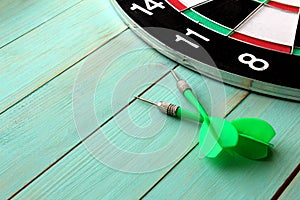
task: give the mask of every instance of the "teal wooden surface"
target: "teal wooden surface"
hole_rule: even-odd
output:
[[[92,136],[36,181],[17,196],[22,199],[41,198],[53,199],[58,196],[62,199],[67,198],[112,199],[116,198],[129,199],[137,199],[148,189],[160,179],[178,160],[178,159],[161,169],[156,169],[156,164],[162,161],[166,155],[156,158],[157,162],[150,162],[148,159],[141,163],[136,163],[128,157],[122,157],[115,148],[110,150],[109,146],[109,142],[125,151],[149,153],[164,147],[174,139],[174,133],[176,133],[180,124],[178,120],[171,118],[167,118],[152,107],[144,103],[135,101],[134,103],[117,115]],[[192,109],[187,102],[185,102],[177,90],[173,76],[169,75],[143,95],[155,101],[166,100],[176,103],[183,102],[185,108]],[[197,74],[181,67],[177,71],[186,78],[197,93],[204,94],[200,97],[205,101],[210,102],[210,97],[203,83],[201,85],[201,77]],[[100,156],[100,160],[106,157],[110,157],[116,159],[122,166],[133,161],[135,167],[130,166],[130,169],[125,168],[125,173],[116,169],[112,169],[100,163],[96,156]],[[228,107],[235,107],[247,92],[234,89],[235,88],[226,87],[228,101],[229,103]],[[193,123],[187,121],[182,123],[184,134],[194,134],[188,137],[194,138],[198,132],[198,127]],[[141,140],[127,135],[131,133],[147,136],[153,134],[155,127],[159,126],[159,121],[167,120],[162,130],[156,132],[157,136]],[[131,174],[126,172],[128,170],[137,170],[145,168],[155,170],[150,173]],[[191,145],[195,145],[196,141],[194,140],[186,146],[183,155],[179,155],[179,159],[189,150]],[[152,121],[149,126],[149,111],[153,110]],[[105,134],[110,142],[103,141],[100,134]],[[119,100],[129,96],[125,94],[117,94]],[[140,132],[134,131],[138,126],[146,125]],[[184,144],[183,140],[177,143],[174,148],[180,148],[180,144]],[[139,93],[143,88],[137,91],[125,91],[128,93]],[[99,104],[96,110],[103,109],[103,105]],[[225,99],[219,99],[218,103],[223,104]],[[127,118],[128,111],[133,118]],[[220,83],[218,87],[224,87]],[[103,151],[106,147],[109,151]]]
[[[51,20],[12,43],[0,49],[0,57],[1,63],[0,76],[0,85],[6,86],[0,88],[0,113],[4,111],[31,93],[44,84],[72,66],[92,51],[99,47],[121,32],[126,28],[123,23],[119,20],[108,2],[104,0],[86,0],[76,5],[60,15]]]
[[[151,49],[132,33],[117,16],[108,0],[24,1],[0,1],[0,4],[0,124],[0,199],[15,197],[21,199],[134,199],[144,196],[148,198],[183,199],[230,198],[241,199],[268,198],[274,194],[299,162],[299,103],[285,101],[254,94],[205,79],[198,74],[177,65]],[[196,137],[198,129],[195,123],[168,118],[151,106],[132,99],[138,94],[155,101],[165,100],[180,104],[187,108],[192,109],[177,91],[175,83],[168,71],[175,67],[179,74],[190,82],[204,106],[211,113],[224,116],[229,114],[228,119],[239,117],[252,116],[264,118],[274,126],[278,134],[274,140],[275,148],[272,157],[265,161],[251,161],[224,155],[219,160],[197,159]],[[145,159],[139,160],[121,153],[113,146],[121,148],[125,152],[131,152],[143,155],[159,151],[170,146],[170,151]],[[281,197],[287,199],[297,197],[298,177],[289,186]],[[179,133],[188,134],[179,142],[175,143]]]
[[[137,39],[131,32],[128,32],[119,37],[94,54],[90,56],[90,61],[83,61],[60,76],[54,81],[52,81],[1,115],[0,118],[1,123],[6,125],[0,128],[1,142],[1,154],[0,169],[3,173],[0,174],[1,185],[0,190],[1,199],[15,192],[54,162],[61,156],[74,146],[81,141],[74,122],[72,96],[75,82],[81,68],[88,71],[82,77],[84,81],[82,85],[88,84],[91,79],[88,73],[93,73],[100,67],[105,67],[105,63],[109,64],[112,60],[129,51],[145,47],[145,44]],[[91,125],[90,120],[88,118],[84,135],[88,135],[113,114],[110,110],[110,99],[114,85],[112,83],[120,76],[130,69],[130,63],[139,63],[142,65],[159,62],[172,67],[176,65],[150,49],[143,51],[144,58],[139,58],[141,54],[135,54],[131,55],[132,59],[107,74],[102,80],[107,83],[104,91],[99,91],[102,100],[96,102],[101,106],[101,116],[99,115],[96,127]],[[154,80],[159,78],[167,70],[163,68],[158,68],[153,72]],[[84,95],[94,94],[94,91],[89,88],[86,88]],[[126,50],[118,47],[123,42],[128,43]],[[81,114],[84,115],[89,111],[83,109]],[[123,107],[125,105],[115,104],[115,106]],[[85,102],[81,102],[83,107],[85,107]],[[21,172],[14,176],[15,172]],[[106,53],[108,56],[101,56]],[[113,50],[113,54],[108,50]]]
[[[300,173],[299,173],[290,184],[288,187],[280,197],[281,200],[290,200],[297,199],[299,198],[300,188]]]
[[[233,158],[229,155],[225,154],[222,158],[213,160],[209,159],[197,160],[199,148],[195,149],[151,191],[147,194],[145,199],[165,198],[178,199],[182,198],[193,199],[270,199],[289,175],[299,163],[300,154],[299,143],[300,137],[299,133],[300,123],[300,108],[299,103],[289,102],[260,96],[251,93],[228,117],[229,120],[241,117],[258,117],[267,121],[273,125],[277,133],[273,141],[274,147],[272,155],[269,159],[262,161],[252,161],[237,157]]]
[[[54,18],[68,9],[80,2],[80,0],[52,0],[54,1],[42,0],[38,1],[34,0],[25,0],[27,1],[19,0],[11,0],[9,1],[1,1],[0,4],[0,48],[8,44],[24,35],[44,23]]]

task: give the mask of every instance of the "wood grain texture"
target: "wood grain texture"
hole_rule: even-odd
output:
[[[4,199],[8,197],[18,190],[31,180],[79,142],[87,135],[93,131],[113,114],[111,110],[111,99],[116,82],[135,66],[147,66],[147,64],[155,64],[151,74],[154,81],[166,72],[168,66],[175,66],[175,64],[162,56],[155,51],[149,48],[131,32],[128,31],[110,42],[89,57],[47,84],[1,115],[0,116],[0,124],[4,124],[0,128],[0,199]],[[73,97],[73,93],[76,88],[80,92],[80,88],[84,88],[83,93],[84,97],[93,97],[95,92],[92,87],[87,87],[95,83],[101,86],[97,94],[99,101],[94,102],[96,107],[100,109],[97,118],[96,126],[90,119],[84,117],[89,114],[87,98],[78,105],[82,106],[81,115],[86,122],[84,132],[79,135],[75,124],[73,104],[79,96]],[[114,68],[109,67],[111,62],[118,59],[120,55],[131,59],[123,60]],[[102,74],[100,83],[98,83],[101,74],[96,76],[93,76],[99,69],[107,72]],[[115,102],[114,107],[118,109],[122,108],[125,104]],[[160,63],[167,67],[159,67],[162,65],[155,65],[156,63]],[[139,77],[140,81],[144,81],[146,77]],[[75,80],[80,80],[76,86],[75,85]],[[105,83],[102,88],[101,83]],[[134,52],[129,54],[130,50]]]
[[[269,199],[299,162],[300,152],[299,148],[300,108],[299,104],[253,94],[215,82],[211,82],[198,74],[180,66],[176,67],[176,72],[189,82],[203,104],[210,114],[223,116],[229,113],[228,120],[240,117],[260,117],[270,122],[276,128],[277,136],[273,141],[275,148],[270,158],[263,161],[252,161],[237,157],[233,158],[225,153],[218,159],[198,160],[198,148],[194,149],[197,142],[198,127],[194,122],[167,117],[151,106],[142,102],[134,100],[134,96],[143,93],[143,97],[156,101],[164,100],[179,104],[188,109],[193,110],[179,93],[173,78],[168,72],[175,64],[146,45],[130,31],[125,31],[127,27],[119,20],[108,0],[98,0],[26,1],[0,1],[0,48],[0,78],[0,185],[0,199],[5,199],[13,195],[19,199],[136,199],[147,193],[145,199]],[[284,199],[295,199],[299,190],[299,175],[281,197]]]
[[[109,2],[105,0],[87,0],[80,3],[17,40],[1,49],[0,50],[0,59],[2,64],[0,71],[0,114],[25,97],[50,80],[55,77],[86,56],[90,52],[104,44],[112,38],[127,28],[116,15]]]
[[[151,106],[142,102],[135,101],[124,109],[109,121],[77,148],[20,193],[17,198],[23,199],[40,198],[51,199],[56,198],[63,199],[67,198],[86,199],[136,199],[168,172],[173,165],[195,144],[197,139],[198,127],[195,123],[187,121],[180,121],[173,118],[167,117]],[[179,103],[187,109],[192,109],[177,90],[175,81],[169,73],[168,75],[148,90],[143,96],[154,101],[158,101],[163,100],[175,103]],[[123,92],[114,94],[121,103],[125,99],[132,99],[135,94],[139,94],[152,83],[146,82],[138,86],[130,87],[136,82],[132,80],[140,79],[139,71],[132,74],[130,73],[125,74],[121,79],[114,79],[108,82],[115,87],[115,91],[122,91],[122,88],[128,88]],[[184,68],[180,67],[175,70],[192,85],[194,90],[205,104],[207,109],[211,111],[209,102],[212,102],[210,95],[203,78],[198,74]],[[216,107],[228,102],[227,108],[233,106],[242,99],[247,92],[235,89],[230,87],[226,87],[222,84],[214,82],[218,88],[225,89],[227,95],[227,99],[221,98],[216,98]],[[122,153],[126,152],[137,153],[141,155],[147,155],[157,151],[158,155],[137,161],[135,156],[127,156]],[[97,115],[103,114],[106,110],[104,105],[99,104],[95,106]],[[102,92],[97,92],[95,98],[97,102],[109,98]],[[181,133],[185,136],[179,142],[175,143],[175,136]],[[164,154],[158,154],[163,149],[169,145],[172,150]],[[111,70],[115,71],[125,65],[122,61]],[[120,90],[118,89],[119,85],[115,80],[122,80]],[[136,63],[139,59],[134,60],[127,58],[127,60]],[[164,159],[175,158],[169,163]],[[82,111],[88,106],[82,104]],[[122,152],[114,148],[115,147],[121,148]],[[149,171],[149,173],[139,173],[137,172]],[[89,88],[83,88],[83,90],[89,90]],[[137,173],[128,173],[128,171],[135,172]],[[145,76],[149,75],[144,71]],[[181,153],[175,150],[182,150]],[[83,87],[87,84],[83,83]],[[106,135],[106,139],[102,137]]]
[[[11,0],[9,1],[1,1],[0,4],[0,49],[4,46],[19,38],[32,30],[63,12],[76,4],[80,2],[80,0],[55,0],[51,1],[43,0],[35,1],[37,0],[25,0],[27,1],[19,0]]]
[[[167,198],[168,199],[264,199],[270,199],[280,186],[299,163],[300,153],[299,145],[300,137],[299,133],[300,125],[300,107],[298,103],[290,102],[251,94],[227,118],[231,120],[240,117],[259,117],[271,123],[276,130],[277,134],[273,141],[275,147],[270,158],[263,161],[256,161],[248,160],[238,157],[233,157],[225,153],[219,159],[198,159],[198,147],[194,150],[174,169],[152,190],[146,195],[145,199]]]
[[[288,200],[299,199],[300,191],[300,173],[299,173],[290,184],[289,186],[280,197],[281,200]]]

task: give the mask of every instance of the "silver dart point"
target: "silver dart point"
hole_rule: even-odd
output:
[[[175,70],[171,70],[171,72],[174,78],[176,79],[177,83],[177,87],[182,94],[185,94],[183,93],[187,90],[191,90],[192,91],[191,87],[189,86],[185,80],[179,79],[179,78],[175,72],[173,71]]]
[[[177,82],[180,80],[176,73],[175,74],[174,70],[171,70],[171,73]]]
[[[157,106],[159,106],[159,104],[149,100],[145,99],[141,97],[136,96],[136,98],[140,100],[151,104]]]

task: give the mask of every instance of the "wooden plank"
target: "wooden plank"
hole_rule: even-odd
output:
[[[24,1],[20,0],[12,0],[8,1],[1,1],[0,4],[0,48],[17,39],[44,23],[68,9],[76,4],[80,2],[80,0],[53,0],[55,1],[41,0],[38,1],[34,0],[28,0]]]
[[[183,155],[174,155],[177,159],[165,166],[164,160],[173,156],[180,148],[184,149],[184,154],[196,143],[198,130],[197,124],[187,121],[180,121],[173,118],[167,117],[151,106],[142,102],[135,101],[120,112],[80,145],[58,162],[45,173],[22,191],[16,197],[27,199],[28,198],[63,198],[113,199],[117,198],[128,199],[136,199],[165,174]],[[186,109],[191,109],[190,105],[186,102],[178,91],[173,77],[169,74],[160,81],[143,95],[145,97],[155,101],[163,100],[182,104]],[[128,102],[133,99],[133,96],[141,92],[152,83],[146,82],[133,87],[130,86],[143,77],[139,75],[139,71],[132,74],[130,73],[121,78],[114,78],[106,84],[115,87],[115,91],[122,91],[122,88],[128,88],[120,93],[114,93],[117,97],[117,102],[121,102],[125,99]],[[207,86],[202,77],[198,74],[182,67],[175,70],[188,81],[204,103],[205,102],[211,102],[210,96],[214,91],[208,91]],[[136,162],[136,160],[130,156],[124,156],[118,149],[114,149],[113,146],[121,148],[123,152],[133,152],[142,155],[161,150],[174,140],[174,136],[178,135],[179,133],[183,134],[184,138],[189,138],[187,145],[181,146],[186,143],[185,139],[180,140],[170,152],[156,157],[151,157],[151,161],[145,159],[141,162]],[[216,107],[221,105],[225,102],[229,103],[226,110],[229,111],[229,107],[235,107],[237,103],[243,99],[247,92],[239,90],[214,82],[219,89],[225,89],[227,99],[221,98],[216,98]],[[126,59],[128,63],[121,62],[114,67],[113,71],[121,69],[129,64],[139,62],[140,59],[145,60],[144,54],[140,54],[140,58],[135,60],[128,58]],[[97,103],[110,97],[103,92],[94,94]],[[106,105],[97,104],[94,109],[101,115],[107,111]],[[82,82],[82,90],[90,90],[88,86]],[[87,108],[87,104],[82,104],[82,111]],[[119,42],[128,43],[123,37]],[[148,173],[138,173],[144,171],[151,171]],[[149,76],[144,70],[144,76]],[[208,111],[210,106],[206,105]],[[114,105],[112,98],[111,105]],[[120,84],[116,80],[121,80]],[[157,159],[155,163],[152,159]],[[128,171],[136,173],[127,173]],[[104,134],[107,139],[103,138]],[[220,93],[212,95],[220,95]],[[84,118],[88,118],[86,114]]]
[[[300,170],[300,161],[298,165],[295,169],[294,169],[278,189],[274,195],[273,195],[272,199],[279,199],[286,191],[288,187],[291,187],[291,182],[295,180],[296,176],[299,174]]]
[[[219,159],[198,159],[198,148],[195,149],[153,189],[146,195],[145,199],[154,199],[158,198],[178,199],[182,198],[187,199],[270,199],[277,190],[297,165],[299,162],[300,152],[299,145],[300,137],[299,133],[300,125],[300,108],[299,103],[285,101],[252,94],[229,115],[228,119],[232,120],[239,117],[258,117],[267,121],[273,125],[277,133],[273,141],[275,147],[270,158],[263,161],[254,161],[228,155],[224,154]]]
[[[71,149],[87,135],[93,131],[113,114],[111,106],[111,100],[116,82],[131,70],[139,66],[144,66],[153,65],[151,72],[148,77],[138,77],[141,85],[149,82],[149,76],[153,82],[166,72],[171,67],[176,66],[173,62],[165,58],[152,49],[150,49],[129,30],[124,33],[92,54],[72,68],[47,84],[1,115],[0,116],[0,124],[4,125],[0,127],[0,199],[5,199],[25,185],[64,154]],[[98,99],[94,103],[99,110],[97,114],[98,120],[94,125],[88,117],[86,120],[86,129],[79,135],[75,122],[74,113],[74,104],[79,96],[73,97],[73,90],[78,92],[84,95],[83,101],[79,102],[82,109],[80,114],[84,117],[88,115],[89,97],[94,97],[95,90],[90,85],[96,84],[102,86],[96,90]],[[123,102],[114,102],[115,109],[119,109],[124,106]],[[115,68],[109,67],[113,61],[117,63]],[[106,72],[101,76],[101,71]],[[74,84],[77,79],[78,85]],[[124,101],[128,102],[128,98]],[[100,82],[99,77],[102,77]]]
[[[290,184],[289,186],[280,197],[281,200],[288,200],[297,199],[299,198],[300,184],[300,173],[299,173]]]
[[[0,114],[41,86],[58,75],[83,58],[89,53],[105,43],[127,28],[116,15],[109,2],[102,0],[88,0],[82,2],[60,15],[7,46],[0,50],[0,59],[2,63],[0,71]]]

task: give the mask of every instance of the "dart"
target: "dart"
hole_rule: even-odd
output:
[[[233,150],[228,149],[229,151],[238,153],[240,155],[246,157],[250,159],[259,159],[267,157],[268,153],[268,147],[272,145],[268,143],[274,137],[275,133],[273,129],[269,124],[262,120],[253,118],[243,118],[231,121],[231,123],[234,127],[233,128],[227,120],[225,127],[221,124],[225,121],[216,118],[212,118],[214,125],[214,129],[209,132],[210,127],[207,127],[207,123],[202,124],[201,130],[203,131],[199,134],[206,135],[208,137],[199,137],[199,143],[206,140],[207,146],[204,146],[204,142],[202,142],[202,153],[209,152],[205,155],[208,157],[215,157],[221,152],[224,147],[224,142],[216,142],[220,136],[224,137],[225,134],[221,132],[228,132],[233,133],[238,131],[239,137],[238,141],[232,149]],[[187,119],[203,123],[204,119],[200,115],[185,109],[184,109],[177,105],[162,101],[157,103],[140,97],[135,98],[155,106],[163,113],[167,115],[181,119]],[[219,131],[220,127],[225,130]],[[208,134],[212,134],[213,138]],[[226,144],[230,144],[229,142],[225,143]],[[228,139],[233,139],[231,138],[225,138]]]
[[[274,146],[270,142],[275,135],[275,131],[271,125],[265,121],[260,119],[254,118],[242,118],[231,121],[232,125],[236,128],[239,134],[239,141],[236,147],[232,150],[242,156],[246,157],[250,159],[262,159],[268,156],[269,147]]]
[[[199,140],[200,152],[207,157],[214,158],[218,156],[222,152],[223,148],[232,153],[236,153],[244,157],[251,159],[261,159],[267,157],[269,148],[271,146],[270,141],[275,136],[275,132],[271,125],[264,120],[253,118],[242,118],[234,120],[230,122],[222,118],[209,116],[202,105],[200,103],[187,82],[179,78],[175,72],[171,70],[173,76],[177,82],[177,87],[187,100],[195,107],[199,114],[190,111],[182,108],[180,106],[167,102],[161,101],[157,103],[140,97],[135,98],[155,106],[163,113],[167,115],[181,119],[188,119],[202,123],[199,133]]]
[[[195,108],[200,114],[204,118],[203,123],[200,129],[199,138],[199,144],[201,153],[208,157],[213,158],[215,157],[225,148],[235,147],[238,142],[238,135],[237,131],[233,125],[225,119],[214,117],[209,117],[207,113],[196,97],[191,88],[187,83],[187,82],[179,78],[175,72],[172,70],[170,71],[177,82],[177,87],[184,96]]]
[[[198,141],[206,141],[200,144],[202,148],[201,152],[208,157],[215,157],[221,152],[223,148],[236,147],[238,139],[238,135],[234,127],[227,121],[224,125],[224,120],[222,120],[215,118],[208,117],[205,119],[200,115],[192,112],[188,110],[184,109],[177,105],[162,101],[157,103],[140,97],[135,97],[142,101],[146,102],[155,106],[163,113],[167,115],[181,119],[183,118],[193,120],[198,122],[203,123],[200,131],[201,139]]]
[[[178,78],[177,74],[172,70],[170,71],[177,82],[177,86],[179,90],[185,97],[197,110],[203,117],[203,123],[199,135],[199,144],[201,152],[206,156],[212,158],[217,156],[224,148],[228,148],[233,147],[230,151],[234,151],[240,155],[252,159],[261,159],[267,157],[268,153],[269,146],[273,146],[269,143],[274,136],[275,136],[275,132],[271,125],[265,121],[259,119],[251,118],[243,118],[234,120],[230,122],[224,119],[215,117],[209,117],[207,113],[196,97],[192,91],[191,87],[183,80]]]

